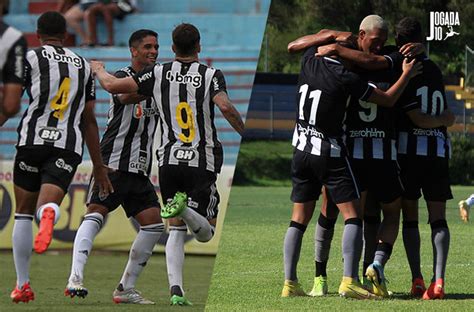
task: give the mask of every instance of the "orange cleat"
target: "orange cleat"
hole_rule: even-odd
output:
[[[16,288],[11,292],[10,296],[12,300],[14,303],[23,302],[27,303],[35,299],[35,295],[27,281],[20,289],[17,284]]]
[[[422,297],[426,290],[425,284],[423,278],[415,278],[415,280],[413,280],[412,285],[411,292],[410,292],[413,297]]]
[[[38,232],[35,238],[34,245],[34,251],[39,254],[44,253],[47,249],[51,242],[53,234],[53,230],[55,218],[55,209],[47,207],[43,211],[41,218]]]
[[[430,286],[425,292],[423,295],[423,300],[443,299],[445,295],[444,288],[444,282],[442,278],[440,278],[436,280],[436,282],[430,284]]]

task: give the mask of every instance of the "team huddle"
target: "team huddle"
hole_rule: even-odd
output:
[[[219,197],[215,182],[223,164],[223,151],[214,123],[216,105],[238,134],[244,133],[242,119],[227,95],[225,79],[221,71],[199,62],[200,34],[194,25],[182,23],[172,31],[174,61],[157,65],[158,49],[158,33],[148,29],[138,30],[131,34],[129,41],[131,64],[112,75],[105,70],[103,63],[96,61],[90,63],[70,49],[63,47],[66,31],[66,23],[63,16],[56,12],[46,12],[39,17],[37,26],[41,47],[29,51],[18,61],[9,53],[2,71],[5,96],[11,84],[19,88],[16,97],[10,95],[2,103],[1,125],[19,110],[22,87],[28,96],[29,104],[18,127],[17,153],[14,164],[14,183],[16,206],[13,234],[13,252],[18,283],[10,296],[14,303],[33,301],[35,296],[30,284],[29,267],[32,250],[40,254],[46,251],[52,240],[54,225],[60,217],[60,206],[83,155],[83,143],[86,143],[93,165],[93,170],[87,198],[87,211],[75,237],[72,255],[71,273],[64,292],[67,297],[84,297],[89,293],[84,284],[84,270],[96,236],[100,230],[108,213],[122,206],[128,217],[134,217],[141,227],[130,249],[129,258],[122,277],[113,293],[113,302],[121,303],[154,304],[135,289],[135,282],[145,266],[164,229],[163,219],[169,219],[169,237],[165,246],[171,305],[192,305],[185,295],[183,287],[184,244],[188,229],[199,242],[208,242],[213,237],[218,213]],[[101,141],[94,111],[95,99],[94,76],[105,90],[112,94],[106,129]],[[157,152],[159,171],[159,184],[164,205],[160,205],[155,189],[149,178],[153,162],[153,144],[155,135],[159,136]],[[1,22],[0,35],[11,34],[10,51],[26,51],[26,44],[20,32]],[[32,223],[35,213],[40,221],[39,230],[33,242]]]
[[[427,299],[443,299],[446,263],[449,247],[450,235],[446,219],[446,201],[452,198],[449,179],[448,161],[451,151],[447,128],[454,123],[454,116],[447,106],[441,71],[423,52],[421,25],[415,18],[405,17],[396,26],[396,46],[384,46],[388,33],[387,23],[379,16],[370,14],[361,22],[357,38],[349,32],[326,30],[300,38],[288,44],[289,52],[304,51],[298,83],[297,119],[292,142],[295,149],[291,168],[293,212],[284,242],[284,263],[285,281],[281,297],[307,296],[298,280],[297,270],[303,235],[315,209],[316,201],[322,193],[323,199],[315,233],[315,277],[310,296],[325,296],[328,292],[327,264],[337,216],[339,211],[345,220],[342,238],[343,276],[338,292],[341,296],[359,299],[377,299],[390,297],[384,272],[398,234],[401,214],[403,215],[403,241],[412,275],[411,296]],[[427,204],[433,250],[433,274],[427,289],[420,268],[420,235],[418,227],[418,200],[422,194]],[[363,249],[363,279],[359,279],[359,264]]]

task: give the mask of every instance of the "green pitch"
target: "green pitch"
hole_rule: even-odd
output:
[[[89,289],[89,294],[85,299],[65,297],[63,293],[68,279],[71,260],[71,254],[50,252],[43,255],[33,255],[31,261],[31,286],[35,293],[36,298],[33,302],[15,304],[11,302],[9,295],[15,284],[16,279],[12,252],[0,252],[0,311],[33,311],[62,312],[73,311],[77,312],[88,311],[161,311],[203,311],[207,296],[208,287],[214,261],[214,257],[204,256],[186,256],[184,272],[184,285],[187,297],[195,305],[191,307],[169,307],[169,295],[165,257],[161,254],[152,256],[137,282],[136,288],[148,299],[155,301],[157,305],[147,306],[116,304],[112,302],[112,293],[119,281],[128,258],[126,253],[102,254],[93,251],[85,270],[85,286]]]
[[[474,305],[474,222],[463,224],[458,215],[457,201],[465,198],[474,191],[473,187],[453,187],[455,199],[448,202],[447,218],[451,233],[451,245],[448,259],[446,283],[447,300],[426,302],[418,299],[411,299],[408,295],[411,284],[411,275],[404,251],[401,232],[395,245],[392,256],[386,267],[386,276],[390,282],[387,288],[395,293],[394,299],[368,302],[341,298],[336,294],[342,275],[341,237],[343,225],[340,217],[337,223],[328,265],[329,292],[330,296],[323,298],[280,298],[283,282],[283,239],[290,220],[291,208],[290,187],[233,187],[222,236],[205,311],[365,311],[369,310],[374,311],[474,311]],[[313,242],[315,223],[320,211],[316,211],[311,224],[305,234],[298,270],[298,277],[307,293],[312,289],[314,274],[314,248]],[[426,280],[431,279],[432,265],[432,253],[430,233],[425,205],[421,200],[420,215],[420,228],[422,243],[422,271]]]

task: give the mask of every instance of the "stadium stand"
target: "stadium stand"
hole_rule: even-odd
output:
[[[129,35],[135,30],[142,28],[149,28],[158,32],[160,47],[158,61],[163,62],[171,60],[173,56],[171,48],[171,33],[174,27],[182,22],[192,23],[198,27],[201,33],[202,51],[200,55],[201,60],[223,71],[226,78],[230,97],[245,120],[266,20],[270,0],[250,0],[244,1],[222,0],[217,1],[205,0],[182,0],[178,1],[156,0],[138,0],[138,13],[127,16],[123,21],[114,20],[116,47],[72,48],[79,54],[89,59],[96,59],[104,61],[109,71],[114,71],[129,64],[129,51],[127,45]],[[5,17],[6,22],[24,32],[29,42],[29,47],[38,46],[35,33],[38,14],[55,8],[56,1],[38,1],[16,0],[11,2],[10,14]],[[216,115],[216,127],[218,127],[220,139],[224,146],[225,164],[235,164],[241,138],[231,128],[219,111]],[[20,119],[19,115],[7,122],[0,135],[0,159],[12,159],[15,153],[16,129]],[[98,86],[96,111],[101,132],[105,129],[109,100],[109,95]],[[99,38],[106,38],[104,23],[99,20],[98,33]],[[28,100],[24,98],[22,104],[22,112],[27,108]],[[68,45],[80,44],[71,40]],[[85,160],[90,156],[85,155]]]

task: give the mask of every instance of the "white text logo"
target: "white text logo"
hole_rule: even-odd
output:
[[[430,41],[434,40],[439,41],[445,40],[455,35],[459,35],[459,33],[453,30],[453,26],[459,26],[460,24],[459,16],[458,12],[430,12],[430,33],[429,37],[426,37],[426,40]],[[443,28],[447,29],[443,35]]]

